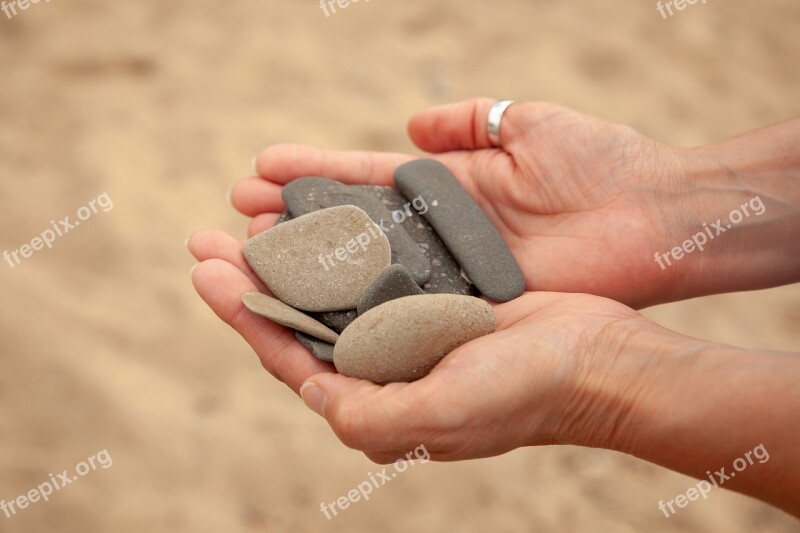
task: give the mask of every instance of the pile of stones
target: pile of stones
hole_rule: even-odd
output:
[[[496,325],[493,309],[479,295],[501,303],[521,296],[526,283],[514,257],[490,220],[445,166],[435,161],[422,159],[403,164],[394,172],[395,187],[347,185],[326,178],[308,177],[293,181],[282,189],[286,209],[274,227],[246,241],[243,254],[254,271],[276,298],[260,293],[245,293],[243,303],[254,313],[295,330],[297,339],[319,359],[333,363],[340,374],[381,383],[413,381],[427,375],[444,356],[467,341],[494,332]]]

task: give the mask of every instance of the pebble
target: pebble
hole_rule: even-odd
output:
[[[351,323],[357,318],[357,311],[355,309],[344,311],[334,311],[319,313],[310,313],[311,316],[338,333],[340,333]],[[288,210],[282,213],[276,221],[276,225],[293,219]]]
[[[406,268],[401,265],[392,265],[384,271],[371,287],[367,290],[359,303],[357,307],[357,314],[360,315],[377,306],[389,301],[406,296],[424,294],[424,291],[419,287]]]
[[[312,316],[330,328],[340,333],[356,319],[358,315],[356,309],[344,311],[336,311],[321,313],[311,313]]]
[[[320,340],[299,331],[295,331],[295,338],[318,359],[327,362],[333,362],[333,357],[334,345]]]
[[[250,239],[244,245],[244,255],[253,270],[278,299],[299,310],[321,312],[355,309],[362,295],[391,263],[390,242],[364,211],[349,205],[324,209],[281,223]]]
[[[282,190],[282,197],[291,215],[297,217],[322,209],[345,205],[357,206],[369,215],[374,222],[379,225],[389,240],[392,252],[392,262],[404,265],[412,274],[418,284],[425,283],[431,276],[431,264],[414,241],[402,227],[393,222],[391,213],[382,203],[370,195],[366,195],[358,188],[346,185],[330,179],[318,177],[304,177],[286,184]]]
[[[430,207],[425,216],[445,243],[464,270],[467,276],[482,294],[495,301],[504,302],[520,296],[525,290],[525,279],[517,262],[495,227],[478,205],[445,166],[434,160],[420,159],[402,165],[394,172],[394,180],[400,190],[407,198],[422,197]]]
[[[281,325],[289,327],[330,343],[336,343],[340,335],[307,315],[280,301],[265,294],[253,292],[243,294],[242,300],[245,306],[252,312]]]
[[[390,301],[372,309],[359,317],[342,333],[334,349],[334,362],[338,372],[347,376],[370,380],[377,384],[414,381],[427,375],[442,358],[457,347],[475,338],[492,333],[497,325],[492,307],[483,300],[469,296],[442,294],[426,294],[405,297]]]
[[[371,195],[378,199],[390,210],[395,221],[399,220],[403,228],[418,245],[429,260],[432,266],[430,279],[421,286],[426,293],[442,293],[468,295],[476,294],[475,288],[462,272],[461,267],[449,251],[444,243],[431,226],[420,213],[431,207],[426,204],[417,203],[420,209],[408,205],[410,201],[395,188],[386,186],[356,185],[363,193]]]

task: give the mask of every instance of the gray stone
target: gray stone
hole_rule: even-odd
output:
[[[318,359],[327,362],[333,362],[333,357],[334,345],[320,340],[296,330],[295,335],[296,339]]]
[[[306,311],[322,312],[354,309],[364,292],[392,262],[388,239],[362,210],[353,206],[340,206],[314,212],[277,225],[250,239],[244,244],[244,255],[253,270],[277,298],[291,306]]]
[[[354,205],[365,211],[375,223],[379,225],[388,238],[391,246],[392,262],[402,264],[408,269],[419,284],[426,282],[431,276],[431,264],[417,245],[403,229],[394,224],[391,214],[382,203],[371,196],[363,194],[359,189],[329,179],[317,177],[305,177],[292,181],[282,188],[282,197],[291,215],[298,217],[322,209],[345,205]]]
[[[444,243],[430,224],[419,214],[431,208],[424,202],[424,198],[413,198],[409,200],[393,187],[363,185],[357,186],[363,193],[371,195],[380,200],[392,213],[393,219],[398,222],[418,245],[429,260],[432,266],[430,279],[422,287],[425,292],[434,294],[439,293],[470,295],[476,294],[475,288],[462,273],[461,267],[449,251]],[[413,200],[417,205],[409,205]]]
[[[252,312],[281,325],[286,326],[331,343],[336,343],[339,335],[307,315],[280,301],[265,294],[254,292],[243,294],[242,299],[245,306]]]
[[[320,313],[311,313],[312,316],[330,328],[340,333],[356,319],[358,315],[356,309],[344,311],[336,311]]]
[[[424,292],[417,284],[411,276],[407,269],[401,265],[392,265],[384,271],[371,287],[367,290],[358,305],[357,310],[358,315],[362,315],[371,309],[389,301],[406,296],[424,294]]]
[[[405,297],[390,301],[372,309],[361,316],[342,333],[334,349],[334,362],[338,372],[346,376],[369,380],[378,384],[413,381],[427,375],[439,361],[454,349],[478,337],[492,333],[497,325],[492,307],[483,300],[468,296],[445,294],[426,294]]]
[[[351,323],[357,318],[357,311],[355,309],[346,311],[334,311],[319,313],[310,313],[311,316],[338,333],[340,333]],[[294,219],[287,209],[278,217],[275,225]]]
[[[464,270],[467,276],[482,294],[495,301],[504,302],[520,296],[525,290],[525,279],[517,262],[495,227],[478,205],[445,166],[434,160],[422,159],[403,164],[394,172],[394,180],[401,192],[408,198],[421,197],[430,207],[425,217],[435,229]]]
[[[281,224],[282,223],[293,219],[292,215],[291,214],[288,210],[285,210],[276,220],[275,225]]]

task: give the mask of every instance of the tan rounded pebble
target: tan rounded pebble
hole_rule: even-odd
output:
[[[244,246],[244,255],[254,271],[280,300],[293,307],[306,311],[323,312],[355,309],[362,295],[391,263],[391,252],[388,239],[363,210],[353,206],[340,206],[313,212],[282,223],[248,240]]]
[[[330,343],[336,343],[339,335],[311,317],[270,296],[260,293],[253,292],[243,294],[242,299],[245,306],[254,313],[284,326],[289,327]]]
[[[492,307],[483,300],[469,296],[446,294],[425,294],[405,297],[389,301],[370,310],[358,318],[343,331],[334,349],[334,363],[339,373],[347,376],[365,379],[381,384],[392,382],[409,382],[426,376],[442,358],[457,347],[478,337],[492,333],[497,325]]]

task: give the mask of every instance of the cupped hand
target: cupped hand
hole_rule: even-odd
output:
[[[385,463],[394,461],[423,444],[434,460],[455,460],[497,455],[518,447],[544,443],[607,444],[626,407],[610,398],[591,395],[603,380],[613,380],[615,356],[634,338],[657,327],[632,309],[606,298],[580,294],[528,293],[513,301],[495,306],[498,331],[463,345],[445,357],[429,375],[413,383],[398,383],[381,386],[334,373],[332,365],[318,361],[296,341],[290,331],[248,311],[241,302],[242,293],[264,289],[241,257],[241,241],[214,229],[195,234],[189,241],[190,250],[201,262],[193,271],[193,281],[200,295],[220,318],[236,329],[257,353],[264,367],[302,396],[309,407],[324,417],[345,445],[365,452],[374,461]],[[647,366],[647,356],[641,354],[636,365]],[[603,383],[602,390],[615,390],[614,384]],[[629,390],[625,391],[627,399],[636,396]]]
[[[415,144],[449,167],[498,228],[524,272],[528,291],[578,292],[605,296],[638,307],[685,297],[675,286],[683,264],[665,271],[654,261],[655,252],[667,250],[676,244],[675,228],[680,228],[681,190],[686,187],[683,178],[692,159],[688,151],[660,145],[628,127],[605,122],[549,103],[518,103],[507,109],[501,129],[502,148],[491,148],[486,129],[486,119],[493,100],[476,99],[426,110],[410,120],[409,133]],[[268,229],[284,206],[280,194],[284,183],[308,175],[323,176],[349,183],[391,185],[394,168],[416,156],[389,153],[325,151],[301,145],[277,145],[267,149],[256,158],[257,176],[240,181],[231,192],[232,205],[253,219],[250,235]]]

